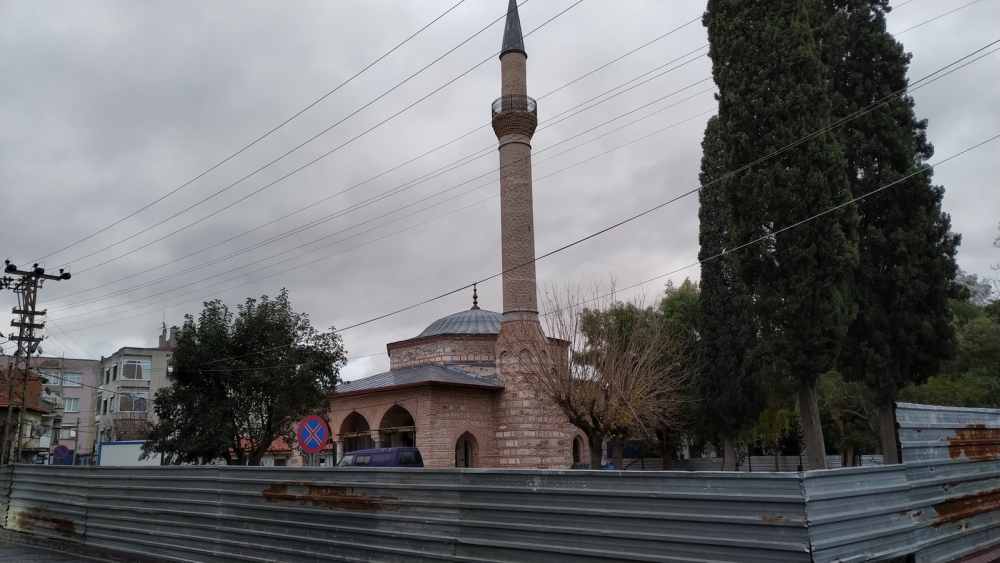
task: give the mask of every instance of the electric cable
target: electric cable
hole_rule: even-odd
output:
[[[33,263],[38,262],[55,254],[73,247],[123,222],[174,194],[242,153],[281,128],[351,82],[373,66],[407,43],[463,3],[465,0],[460,1],[394,47],[382,55],[336,87],[308,105],[233,154],[171,191],[126,216],[75,242],[31,261]]]
[[[276,273],[265,276],[222,290],[226,291],[240,287],[303,267],[312,265],[321,260],[327,259],[406,231],[464,210],[484,202],[497,198],[499,193],[457,209],[377,238],[347,249],[289,268]],[[715,111],[715,106],[707,110],[665,127],[591,157],[589,157],[534,180],[538,182],[574,167],[591,162],[594,159],[648,138],[711,112]],[[219,274],[213,275],[194,282],[170,289],[163,292],[124,303],[90,311],[64,316],[61,320],[103,311],[122,306],[174,291],[181,288],[199,283],[218,276],[234,272],[247,266],[270,260],[289,251],[282,251],[273,255]],[[385,223],[362,232],[295,256],[276,262],[271,263],[254,271],[241,273],[235,279],[273,267],[304,256],[309,253],[329,247],[359,235],[382,227],[390,223]],[[491,180],[483,184],[440,202],[426,207],[403,217],[408,217],[440,204],[457,198],[482,188],[495,185],[496,180]],[[604,134],[563,152],[537,162],[537,164],[545,162],[616,131],[622,127]],[[169,301],[196,292],[204,291],[205,287],[184,294],[172,296],[156,302],[139,306],[145,307]],[[68,327],[77,324],[90,322],[99,318],[126,313],[124,312],[106,314],[93,319],[89,319],[67,324]],[[291,250],[312,244],[317,241],[311,241]],[[232,279],[219,282],[211,285],[213,286],[232,281]],[[90,328],[110,323],[102,323],[97,325],[91,325],[83,328]],[[199,300],[204,297],[200,297],[182,303]],[[699,93],[709,92],[715,88],[711,88]],[[80,328],[74,328],[70,331],[82,330]],[[136,317],[149,313],[145,312]],[[429,196],[426,200],[436,196]],[[334,235],[329,235],[318,240]],[[395,213],[391,212],[385,215]]]
[[[413,187],[413,185],[405,185],[388,191],[307,224],[274,236],[266,240],[182,271],[131,287],[64,305],[53,307],[52,311],[61,311],[89,304],[136,290],[158,284],[191,272],[229,259],[299,233],[345,215]],[[479,179],[491,176],[501,170],[497,168],[456,185],[437,192],[383,214],[300,245],[240,266],[235,269],[240,269],[323,240],[403,210],[438,196]],[[540,155],[562,144],[573,140],[619,119],[643,109],[711,79],[710,77],[691,84],[574,135],[534,153]],[[540,164],[631,125],[648,118],[707,92],[714,90],[713,86],[678,102],[667,106],[560,153],[534,163]],[[461,193],[463,195],[494,183],[493,181]],[[413,215],[412,213],[381,225],[389,224]],[[456,198],[451,197],[433,205],[439,205]]]
[[[947,72],[944,71],[1000,42],[996,40],[916,81],[912,84],[888,95],[864,108],[834,122],[811,134],[805,136],[790,144],[736,170],[728,173],[716,181],[720,181],[734,174],[738,174],[750,167],[784,152],[820,134],[869,112],[904,93],[913,91],[936,81],[1000,49],[995,49],[980,56]],[[699,191],[699,187],[610,226],[576,241],[535,258],[533,262],[562,251],[637,219],[669,204]],[[469,288],[470,284],[446,293],[407,307],[340,329],[345,330],[366,324],[419,306]],[[476,283],[480,283],[500,276],[505,272],[500,272]],[[513,268],[521,267],[527,264],[522,264]]]
[[[493,58],[494,54],[422,97],[362,132],[280,178],[220,208],[185,226],[175,230],[157,240],[162,240],[212,217],[254,196],[286,178],[291,176],[334,153],[387,123],[470,73]],[[329,127],[275,159],[251,173],[178,212],[142,230],[112,244],[67,262],[69,264],[79,261],[110,249],[147,232],[212,199],[260,172],[306,145],[372,104],[400,86],[402,82],[396,86]],[[582,2],[584,0],[577,0],[574,4],[560,12],[525,35],[529,36]],[[450,51],[430,64],[434,64],[452,51]],[[113,259],[111,261],[132,253],[128,252]],[[475,35],[487,30],[488,26]],[[419,73],[430,66],[426,65]],[[504,16],[492,22],[490,26]]]

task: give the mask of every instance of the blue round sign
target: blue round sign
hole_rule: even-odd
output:
[[[327,424],[321,417],[314,415],[309,415],[300,422],[297,433],[298,442],[302,450],[308,453],[313,454],[321,452],[329,440],[330,434]]]
[[[53,449],[52,455],[55,459],[59,460],[63,460],[69,456],[69,451],[67,446],[63,445],[58,445]]]

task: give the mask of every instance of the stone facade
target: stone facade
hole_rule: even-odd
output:
[[[391,370],[427,363],[435,363],[441,365],[455,365],[470,373],[477,375],[489,375],[496,374],[494,351],[496,335],[444,335],[387,344]]]
[[[467,432],[475,438],[473,467],[491,467],[497,465],[492,433],[495,427],[494,411],[496,392],[477,389],[468,389],[426,385],[410,388],[360,393],[340,393],[332,396],[330,401],[329,420],[335,439],[347,433],[345,424],[352,413],[357,413],[366,420],[371,430],[372,439],[377,443],[382,441],[379,429],[383,428],[386,414],[396,406],[406,409],[413,418],[416,431],[416,446],[421,449],[425,467],[447,468],[456,466],[455,451],[459,438]]]

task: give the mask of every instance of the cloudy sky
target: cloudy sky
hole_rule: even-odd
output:
[[[294,308],[308,313],[316,327],[351,326],[494,275],[500,268],[497,156],[488,107],[499,92],[499,51],[506,0],[391,2],[257,1],[87,1],[1,0],[0,22],[0,254],[25,267],[38,258],[49,269],[70,266],[74,278],[43,287],[39,306],[49,310],[45,354],[99,358],[127,345],[155,345],[161,322],[177,324],[215,297],[233,306],[245,298],[289,290]],[[701,2],[529,0],[520,9],[528,60],[528,92],[539,100],[540,127],[533,140],[536,248],[541,255],[696,187],[702,130],[714,107]],[[619,288],[655,278],[697,261],[697,198],[689,197],[538,263],[538,283],[557,286],[605,282],[613,275]],[[888,25],[913,55],[910,78],[918,79],[1000,38],[1000,1],[911,0],[891,12]],[[1000,57],[998,52],[913,93],[919,117],[928,118],[937,161],[1000,133]],[[940,166],[934,180],[946,187],[945,208],[963,239],[958,261],[963,269],[987,277],[1000,255],[992,246],[1000,213],[998,141]],[[414,336],[435,319],[470,307],[472,291],[463,291],[342,333],[352,360],[344,376],[354,378],[387,369],[386,343]],[[499,278],[480,284],[480,305],[501,310]],[[641,286],[646,295],[657,294],[668,279],[698,278],[697,265]],[[444,13],[439,20],[349,82],[356,74]],[[0,310],[10,311],[14,296],[8,290],[0,295]],[[235,154],[313,103],[308,109],[241,153]]]

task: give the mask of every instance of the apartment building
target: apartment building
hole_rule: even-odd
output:
[[[23,429],[23,462],[30,463],[89,464],[93,453],[93,420],[92,397],[100,367],[98,360],[38,356],[31,359],[31,370],[38,376],[39,405],[45,405],[44,409],[36,410],[39,419],[26,423],[31,427]],[[70,456],[58,461],[51,458],[51,451],[59,444],[65,445],[70,451]],[[0,356],[0,365],[8,369],[13,363],[13,356]]]
[[[157,348],[124,347],[100,361],[99,373],[93,400],[95,425],[96,431],[93,437],[93,451],[98,452],[100,443],[140,440],[145,439],[149,424],[153,419],[152,400],[157,390],[168,385],[168,364],[174,345],[174,333],[176,329],[171,329],[169,334],[164,326]]]

